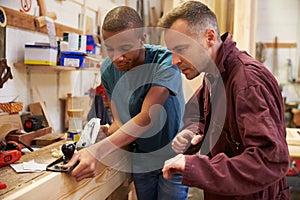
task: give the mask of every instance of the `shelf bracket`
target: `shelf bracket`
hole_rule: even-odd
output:
[[[30,101],[31,102],[32,91],[31,88],[31,73],[29,68],[27,66],[26,69],[26,76],[27,82],[26,80],[27,84],[27,99],[28,105]]]

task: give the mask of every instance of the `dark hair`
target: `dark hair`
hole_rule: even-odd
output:
[[[143,22],[137,11],[130,7],[126,6],[121,6],[114,8],[107,13],[105,17],[103,22],[102,29],[106,31],[113,32],[121,31],[130,28],[139,28],[143,27]]]
[[[204,4],[198,1],[187,1],[180,6],[175,8],[161,18],[158,24],[158,26],[165,28],[170,28],[174,22],[178,19],[182,19],[187,21],[189,26],[190,30],[194,32],[205,32],[208,28],[213,28],[219,36],[220,35],[216,15]]]

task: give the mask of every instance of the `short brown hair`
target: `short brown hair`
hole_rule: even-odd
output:
[[[204,4],[198,1],[187,1],[180,6],[175,8],[161,18],[158,24],[158,26],[165,28],[170,28],[174,22],[178,19],[182,19],[187,21],[190,29],[194,32],[196,31],[199,32],[205,32],[208,28],[212,28],[216,31],[218,35],[220,35],[216,16],[213,11],[212,11]]]

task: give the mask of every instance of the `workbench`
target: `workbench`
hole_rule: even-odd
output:
[[[124,193],[120,196],[116,198],[118,194],[114,194],[115,189],[116,190],[121,187],[130,180],[130,174],[120,171],[104,165],[100,164],[97,176],[93,178],[90,178],[77,182],[74,177],[67,173],[45,171],[30,173],[17,173],[9,166],[7,166],[0,168],[0,181],[6,183],[7,187],[8,188],[0,190],[0,199],[14,200],[19,199],[43,200],[48,199],[92,199],[103,200],[113,195],[114,195],[114,199],[126,199]],[[37,163],[49,164],[57,159],[51,155],[51,149],[59,149],[60,147],[65,141],[64,140],[44,147],[33,152],[25,153],[18,162],[26,162],[33,160]],[[123,155],[119,154],[116,160],[123,165],[130,165],[130,159]]]
[[[287,128],[287,134],[286,138],[289,150],[290,156],[293,159],[300,159],[300,129],[298,128]]]

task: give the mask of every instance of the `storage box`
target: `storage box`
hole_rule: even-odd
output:
[[[25,50],[24,63],[27,64],[45,65],[49,65],[54,66],[57,64],[57,47],[53,47],[48,44],[25,44]]]
[[[84,62],[84,55],[86,55],[82,52],[72,51],[61,51],[60,60],[60,64],[61,66],[78,67],[80,68],[84,66],[83,64]]]

